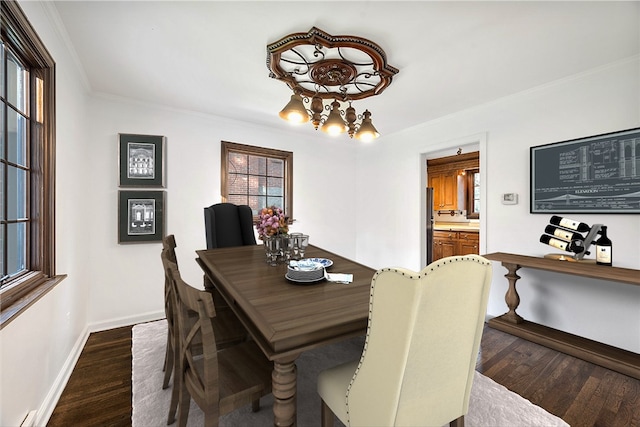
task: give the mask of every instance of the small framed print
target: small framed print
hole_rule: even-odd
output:
[[[119,183],[120,187],[165,187],[165,137],[161,136],[126,134],[119,134]]]
[[[161,241],[164,235],[165,211],[165,191],[119,191],[118,218],[118,243],[133,243],[156,242]]]

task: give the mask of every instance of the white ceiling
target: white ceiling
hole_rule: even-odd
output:
[[[371,109],[374,123],[381,133],[388,134],[453,113],[634,56],[640,53],[640,2],[539,2],[321,1],[159,1],[57,1],[52,3],[60,17],[91,92],[201,113],[245,120],[276,127],[289,126],[276,115],[292,94],[285,84],[270,78],[266,63],[266,45],[294,32],[305,32],[315,26],[333,35],[353,35],[370,39],[386,50],[388,63],[400,70],[389,87],[379,96],[354,102],[357,111]]]

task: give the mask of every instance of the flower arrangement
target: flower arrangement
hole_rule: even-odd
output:
[[[265,236],[270,236],[278,234],[288,234],[288,217],[285,217],[282,209],[276,206],[272,206],[267,208],[263,208],[259,213],[259,220],[256,226],[260,240],[263,240]]]

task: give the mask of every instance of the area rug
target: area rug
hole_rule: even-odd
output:
[[[133,367],[132,380],[133,404],[132,427],[158,427],[166,425],[171,393],[171,389],[162,390],[163,373],[162,367],[166,342],[166,321],[162,320],[133,326]],[[469,412],[465,418],[465,426],[470,427],[534,427],[569,426],[564,421],[477,372],[476,372],[471,395]],[[327,368],[358,357],[362,349],[363,339],[357,338],[304,353],[297,359],[298,375],[298,427],[311,427],[320,425],[320,399],[316,392],[316,379],[319,372]],[[273,425],[272,394],[262,398],[260,411],[253,413],[249,405],[220,418],[220,427],[257,427]],[[192,402],[187,426],[194,427],[203,426],[203,412]],[[336,421],[336,426],[342,425]]]

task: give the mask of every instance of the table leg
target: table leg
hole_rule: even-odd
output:
[[[520,303],[520,298],[516,289],[516,281],[521,277],[516,274],[521,265],[502,262],[502,265],[509,271],[505,276],[509,282],[509,287],[505,296],[505,300],[509,310],[508,312],[501,316],[505,320],[511,323],[518,324],[524,322],[524,319],[515,312]]]
[[[296,406],[297,370],[295,362],[297,355],[286,359],[279,359],[274,361],[274,369],[272,375],[272,391],[274,398],[273,410],[274,414],[274,426],[282,427],[287,426],[296,426]]]

